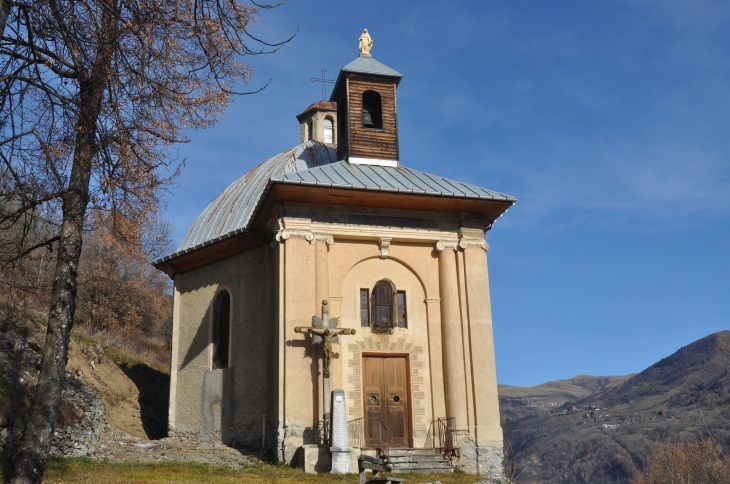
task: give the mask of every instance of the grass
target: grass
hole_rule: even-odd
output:
[[[144,483],[148,482],[163,483],[261,483],[274,484],[315,483],[328,484],[358,482],[356,474],[342,475],[323,474],[319,475],[305,474],[302,469],[261,464],[238,470],[204,464],[175,462],[148,464],[127,462],[123,463],[98,462],[83,458],[58,458],[49,460],[44,480],[45,483]],[[421,474],[398,474],[408,483],[440,481],[444,484],[471,484],[481,479],[477,476],[458,473],[433,475]]]

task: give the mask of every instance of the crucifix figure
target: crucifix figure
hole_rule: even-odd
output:
[[[338,335],[352,335],[356,333],[356,329],[344,328],[336,328],[339,322],[339,318],[329,318],[328,300],[322,301],[322,319],[314,315],[312,319],[312,327],[295,327],[294,330],[297,333],[313,335],[313,343],[323,345],[324,369],[323,374],[324,378],[323,393],[325,430],[326,429],[330,414],[330,370],[332,355],[333,354],[332,347],[333,343],[339,344]]]
[[[323,76],[319,79],[313,77],[309,79],[312,82],[321,82],[322,84],[322,100],[326,100],[326,84],[329,83],[334,84],[334,80],[327,79],[326,76],[326,69],[322,68],[321,71]]]

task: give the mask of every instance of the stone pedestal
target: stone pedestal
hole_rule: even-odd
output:
[[[337,389],[332,392],[331,419],[331,442],[332,464],[331,473],[337,474],[352,473],[350,454],[352,449],[348,444],[348,434],[346,414],[345,395],[342,389]]]

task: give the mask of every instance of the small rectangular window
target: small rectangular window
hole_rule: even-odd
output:
[[[397,291],[397,300],[398,322],[398,328],[407,328],[407,323],[406,300],[406,296],[405,291]]]
[[[361,327],[369,327],[369,289],[360,289],[360,307],[361,323]]]

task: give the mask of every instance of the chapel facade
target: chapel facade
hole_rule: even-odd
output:
[[[199,216],[176,252],[152,263],[174,279],[173,328],[169,433],[272,449],[279,461],[293,462],[302,446],[322,444],[323,396],[322,347],[293,329],[312,325],[313,316],[322,317],[322,302],[327,300],[330,316],[339,317],[339,327],[356,329],[355,335],[340,336],[331,362],[331,389],[344,389],[349,425],[362,428],[361,450],[377,447],[386,427],[389,448],[439,448],[439,426],[447,423],[458,436],[458,465],[468,472],[500,476],[503,439],[499,413],[485,233],[516,200],[510,196],[403,166],[398,141],[397,91],[402,75],[362,51],[360,56],[340,71],[330,100],[313,104],[299,115],[301,144],[262,163],[229,186]]]

